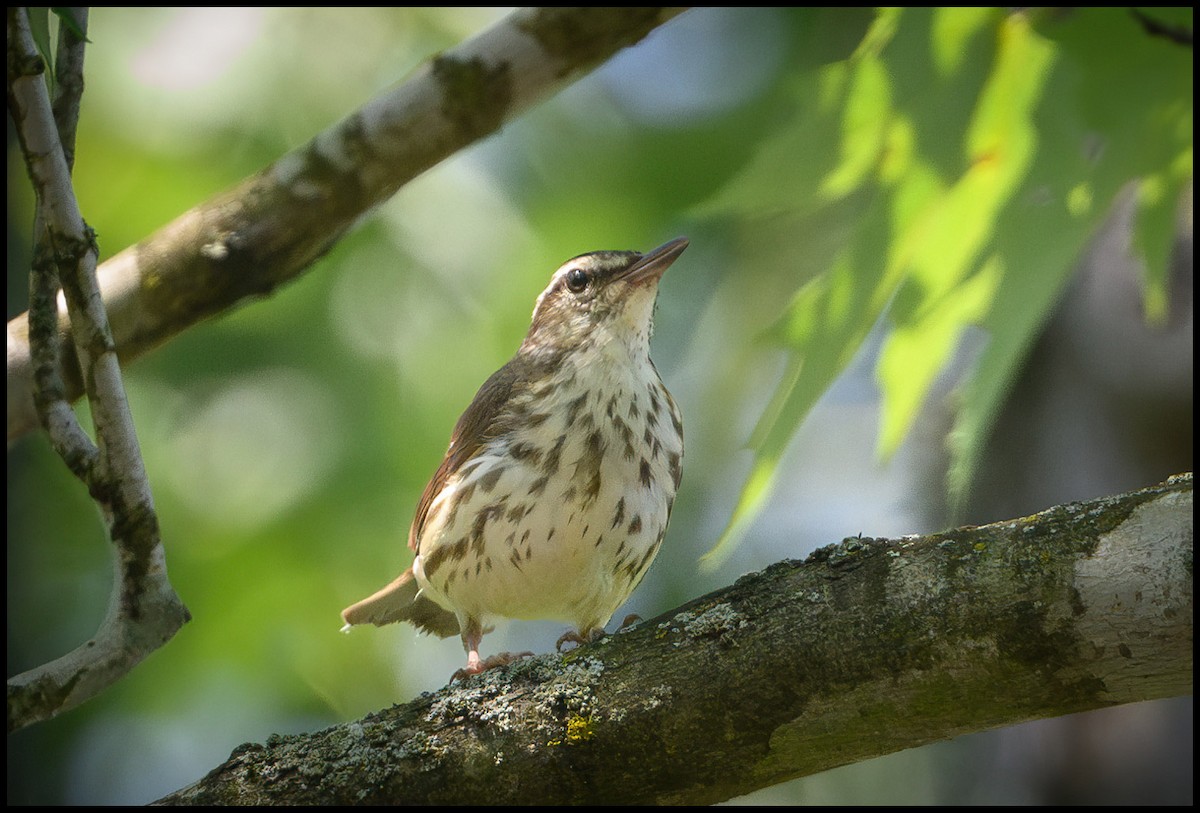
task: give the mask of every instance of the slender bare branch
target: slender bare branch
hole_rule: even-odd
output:
[[[1155,487],[1115,497],[1060,506],[1031,517],[898,540],[852,538],[817,551],[805,562],[784,561],[653,620],[562,656],[542,655],[327,730],[243,745],[198,783],[160,800],[165,804],[709,804],[790,779],[974,731],[1125,703],[1192,693],[1193,477],[1188,473]]]
[[[56,335],[58,327],[56,299],[60,285],[57,262],[43,216],[43,207],[39,206],[34,216],[35,253],[30,278],[30,349],[33,363],[35,404],[42,426],[46,428],[52,445],[71,470],[85,483],[92,482],[92,470],[100,453],[79,425],[66,393],[66,387],[62,379]],[[69,173],[73,167],[74,139],[83,84],[82,71],[85,42],[65,25],[60,30],[56,60],[56,97],[53,105],[55,126]],[[55,134],[42,125],[32,136],[45,138],[47,149],[54,149]],[[68,10],[82,31],[86,31],[87,8]],[[36,74],[42,71],[34,64],[29,67]],[[10,102],[10,110],[19,109]]]
[[[262,297],[298,275],[331,248],[362,215],[413,178],[460,149],[483,138],[682,11],[677,8],[564,8],[519,10],[472,39],[431,59],[414,77],[377,97],[352,115],[236,187],[187,212],[149,238],[102,264],[99,274],[119,354],[126,363],[193,324],[249,298]],[[8,442],[36,427],[26,314],[8,322]],[[63,374],[69,398],[79,397],[83,385],[65,363]]]
[[[176,632],[189,616],[167,580],[164,557],[151,495],[126,399],[115,349],[95,274],[97,248],[78,208],[66,160],[43,77],[44,65],[35,48],[24,8],[7,10],[9,108],[37,199],[35,258],[31,275],[30,352],[36,360],[34,403],[54,447],[99,503],[115,548],[116,578],[108,612],[96,635],[69,654],[8,680],[8,727],[11,731],[55,715],[94,696],[120,678]],[[56,286],[62,283],[68,318],[96,429],[95,445],[79,425],[64,394],[55,336],[57,329]]]
[[[87,7],[60,8],[57,13],[70,17],[78,31],[67,25],[60,25],[55,60],[55,97],[53,101],[54,116],[68,170],[73,170],[75,154],[75,137],[84,85],[84,75],[83,70],[89,11]]]

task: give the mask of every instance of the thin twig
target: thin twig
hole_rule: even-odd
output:
[[[57,295],[60,284],[56,261],[40,206],[34,216],[35,253],[30,274],[30,344],[34,365],[36,409],[53,447],[75,475],[85,483],[91,483],[92,469],[99,455],[98,450],[78,422],[66,394],[67,388],[60,372],[62,363],[58,355],[61,342],[57,319]],[[69,173],[73,167],[74,141],[83,85],[82,73],[84,42],[65,26],[61,26],[56,57],[56,97],[53,104],[55,123]],[[86,31],[87,8],[69,10],[81,30]],[[37,65],[29,67],[37,73]]]
[[[34,401],[52,444],[100,505],[115,549],[116,578],[108,612],[95,637],[66,655],[8,680],[8,730],[12,731],[53,716],[91,698],[129,672],[143,658],[171,638],[189,615],[167,580],[163,550],[149,486],[128,407],[110,329],[95,274],[97,251],[94,236],[81,217],[43,76],[45,66],[34,45],[25,8],[7,10],[9,108],[37,199],[35,259],[31,273],[30,351],[37,359]],[[96,429],[95,445],[78,424],[65,396],[56,347],[57,315],[55,288],[62,283],[74,342]]]
[[[85,87],[83,69],[88,18],[88,7],[59,8],[58,14],[69,16],[74,22],[79,34],[68,25],[60,25],[55,62],[55,96],[53,102],[54,116],[68,170],[73,171],[75,155],[75,138],[82,96]]]

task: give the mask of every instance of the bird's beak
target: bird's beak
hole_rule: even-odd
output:
[[[679,257],[689,244],[689,240],[683,236],[670,241],[659,247],[643,255],[627,269],[618,276],[630,285],[640,285],[652,281],[657,282],[662,276],[670,265]]]

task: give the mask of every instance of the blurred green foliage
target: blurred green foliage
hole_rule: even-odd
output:
[[[406,564],[405,537],[412,508],[473,390],[515,350],[545,279],[565,258],[597,248],[649,248],[682,233],[693,245],[663,282],[654,357],[685,412],[689,459],[668,545],[634,602],[649,617],[739,574],[721,563],[778,483],[782,455],[804,418],[882,318],[887,331],[876,372],[882,396],[878,451],[894,452],[967,327],[981,327],[992,340],[964,392],[957,422],[955,488],[968,484],[983,432],[1081,248],[1124,183],[1142,183],[1139,242],[1158,291],[1177,191],[1191,176],[1192,52],[1148,34],[1127,11],[771,9],[690,11],[592,76],[404,188],[295,284],[189,331],[127,370],[130,397],[159,509],[172,580],[196,620],[106,695],[63,718],[9,738],[9,802],[144,802],[196,778],[244,740],[341,721],[443,684],[462,657],[458,646],[394,629],[338,637],[338,610],[392,579]],[[425,59],[499,19],[488,9],[93,10],[75,174],[81,206],[107,258],[328,127]],[[110,563],[95,510],[40,437],[25,438],[9,451],[8,662],[11,675],[63,653],[91,635],[107,603]],[[9,134],[9,318],[22,310],[32,201]],[[696,565],[730,519],[712,574]],[[1191,9],[1146,12],[1191,27]],[[560,629],[521,647],[547,650]],[[751,435],[754,463],[737,457]],[[484,645],[505,648],[501,630]]]
[[[878,451],[890,456],[910,430],[936,376],[952,358],[964,329],[978,325],[989,335],[988,348],[963,392],[954,434],[949,484],[952,503],[959,504],[969,489],[983,440],[1026,350],[1054,303],[1085,242],[1107,214],[1107,205],[1125,183],[1141,183],[1138,241],[1146,258],[1148,318],[1163,318],[1165,272],[1176,201],[1192,174],[1192,51],[1144,33],[1126,9],[1009,13],[996,9],[881,10],[851,58],[794,77],[790,120],[773,134],[752,165],[711,204],[713,211],[739,216],[753,236],[756,219],[772,214],[798,225],[851,197],[859,201],[846,234],[824,268],[797,292],[770,335],[793,353],[787,371],[753,437],[756,462],[722,539],[708,556],[719,557],[755,517],[771,490],[782,453],[819,396],[850,361],[873,325],[886,312],[890,327],[876,368],[883,399]],[[780,244],[750,237],[767,251],[810,254],[808,243]],[[1190,9],[1168,14],[1191,26]]]

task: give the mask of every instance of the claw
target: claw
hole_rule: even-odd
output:
[[[618,632],[624,631],[638,623],[642,620],[641,616],[635,613],[627,615],[618,628]]]
[[[579,646],[596,641],[602,638],[606,635],[605,631],[601,628],[594,628],[583,632],[569,630],[562,635],[556,642],[556,650],[561,653],[563,649],[564,644],[573,643]]]
[[[456,671],[451,677],[450,682],[452,683],[497,667],[505,666],[526,657],[531,657],[535,654],[531,650],[518,653],[505,652],[493,655],[485,659],[480,659],[475,651],[469,654],[467,666]]]

